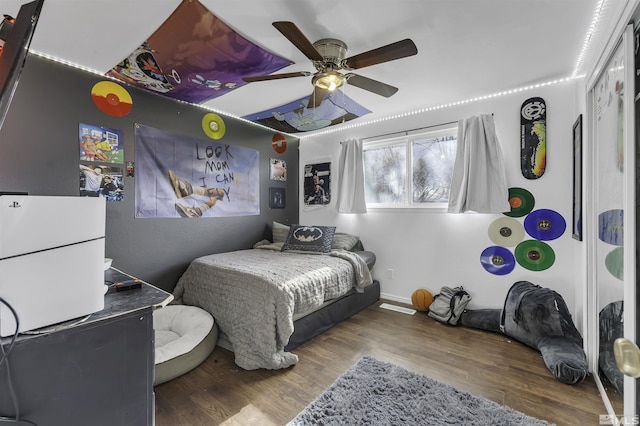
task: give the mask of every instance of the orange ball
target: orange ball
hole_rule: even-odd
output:
[[[419,311],[428,311],[429,307],[433,301],[433,296],[428,290],[424,289],[418,289],[413,292],[411,299],[413,306]]]

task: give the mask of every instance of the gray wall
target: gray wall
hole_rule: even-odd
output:
[[[201,127],[202,116],[209,111],[125,85],[133,100],[133,110],[125,117],[112,117],[101,112],[91,100],[91,90],[94,84],[105,78],[35,56],[29,55],[5,122],[0,131],[0,192],[26,192],[32,195],[79,196],[79,161],[78,124],[82,123],[123,130],[125,161],[134,161],[134,122],[160,129],[201,138],[205,141],[213,141],[205,136]],[[225,136],[218,142],[257,149],[260,157],[260,216],[191,219],[171,218],[134,218],[134,177],[125,177],[125,201],[107,202],[106,256],[114,259],[113,266],[171,292],[191,260],[201,255],[247,248],[263,238],[270,238],[270,225],[273,220],[289,224],[298,222],[298,139],[287,136],[287,148],[284,154],[277,154],[270,145],[273,132],[223,115],[226,126]],[[283,159],[287,165],[287,182],[269,180],[269,158]],[[286,209],[269,209],[269,186],[286,188]]]

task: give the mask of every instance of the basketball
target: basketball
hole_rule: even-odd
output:
[[[427,311],[429,307],[433,301],[433,296],[428,290],[424,289],[419,289],[414,291],[411,298],[412,303],[415,308],[419,311]]]

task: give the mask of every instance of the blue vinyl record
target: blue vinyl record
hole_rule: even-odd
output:
[[[485,270],[496,275],[505,275],[511,272],[514,268],[516,263],[514,255],[505,247],[497,246],[490,246],[483,251],[480,257],[481,263]]]
[[[555,211],[547,209],[540,209],[531,212],[524,220],[524,227],[528,234],[535,239],[545,241],[557,239],[566,231],[566,221],[560,214]]]
[[[598,234],[600,240],[606,243],[618,246],[623,246],[623,229],[624,219],[623,221],[624,211],[621,209],[612,209],[599,214],[598,219]]]

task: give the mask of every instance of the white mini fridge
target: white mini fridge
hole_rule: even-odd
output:
[[[16,323],[13,313],[5,304],[9,304],[17,314],[19,326],[18,332],[28,331],[86,316],[104,308],[104,269],[106,206],[104,198],[92,197],[4,195],[0,197],[0,299],[0,337],[16,334]]]

